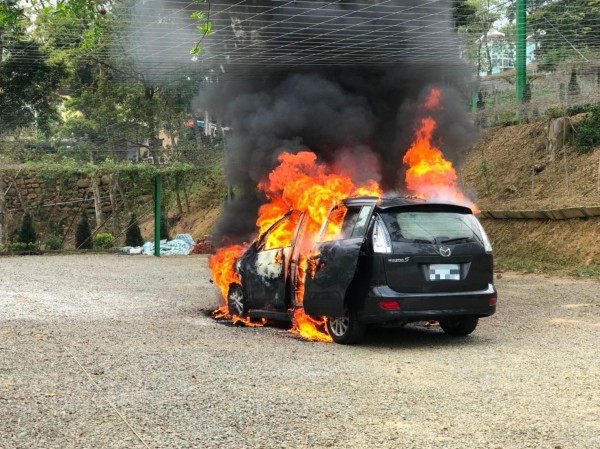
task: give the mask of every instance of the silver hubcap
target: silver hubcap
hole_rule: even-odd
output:
[[[244,310],[243,303],[243,294],[240,288],[234,288],[230,291],[228,300],[231,308],[235,315],[241,316]]]
[[[337,336],[342,336],[346,334],[348,330],[349,324],[349,313],[347,308],[343,317],[337,317],[329,319],[329,326],[332,333]]]

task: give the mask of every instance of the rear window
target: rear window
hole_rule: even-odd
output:
[[[439,212],[399,211],[387,211],[381,215],[393,242],[427,243],[438,244],[463,243],[482,241],[476,219],[473,215],[450,212]]]

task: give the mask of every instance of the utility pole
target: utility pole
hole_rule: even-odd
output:
[[[156,257],[160,257],[160,233],[161,211],[161,178],[158,172],[155,177],[154,184],[155,208],[154,213],[155,227],[154,244],[155,242],[154,250],[154,254]]]
[[[517,103],[520,105],[523,101],[526,82],[526,4],[527,0],[516,0],[516,59],[515,63],[516,71],[516,95]]]

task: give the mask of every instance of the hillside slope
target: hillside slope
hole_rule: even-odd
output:
[[[532,123],[487,129],[482,138],[468,153],[459,171],[460,182],[464,190],[473,196],[479,209],[547,209],[580,206],[600,206],[600,147],[588,154],[579,154],[569,144],[551,160],[546,148],[546,123]],[[562,220],[483,220],[494,246],[497,261],[500,268],[515,270],[557,272],[576,275],[600,277],[600,218]]]

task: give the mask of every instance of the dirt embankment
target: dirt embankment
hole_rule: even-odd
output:
[[[547,148],[547,123],[542,122],[488,129],[481,140],[469,151],[459,172],[463,189],[475,197],[480,209],[534,210],[581,206],[600,206],[600,147],[588,154],[579,154],[567,138],[565,148],[557,152],[552,159]],[[600,276],[600,218],[563,220],[484,220],[484,224],[493,242],[501,268],[531,271],[557,271],[570,274]]]

